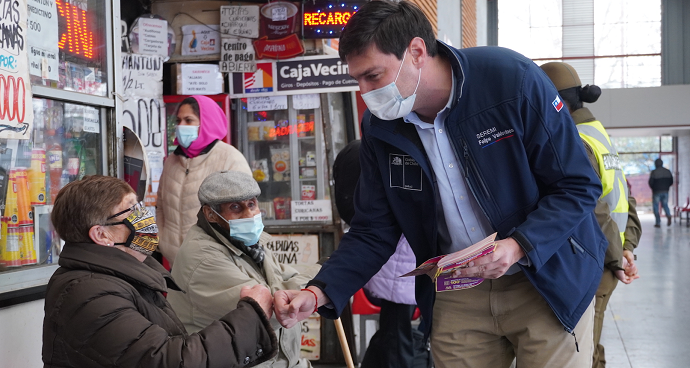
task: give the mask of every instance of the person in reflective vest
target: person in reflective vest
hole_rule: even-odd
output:
[[[602,90],[596,85],[587,85],[583,86],[575,69],[570,64],[559,62],[550,62],[540,66],[555,85],[563,102],[572,116],[592,164],[602,183],[602,194],[595,209],[596,217],[609,243],[606,253],[604,273],[595,297],[595,312],[593,368],[605,367],[604,347],[600,343],[604,314],[609,299],[619,280],[627,285],[639,277],[634,260],[633,250],[637,245],[642,232],[635,208],[635,198],[630,196],[625,176],[621,168],[619,156],[601,122],[597,120],[587,108],[583,107],[583,102],[592,103],[598,100]]]

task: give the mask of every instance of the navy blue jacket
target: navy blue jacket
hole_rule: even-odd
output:
[[[463,168],[466,182],[500,238],[513,237],[520,245],[529,259],[530,266],[521,267],[530,281],[549,304],[567,331],[571,332],[592,300],[602,275],[604,254],[607,244],[592,212],[601,193],[601,184],[591,166],[567,107],[559,105],[557,90],[534,62],[510,50],[496,47],[485,47],[456,50],[439,42],[439,52],[450,61],[456,80],[454,100],[445,125],[456,155]],[[330,318],[338,316],[351,296],[371,278],[394,252],[401,232],[405,234],[417,258],[417,264],[438,255],[437,232],[436,184],[430,163],[414,126],[401,120],[383,121],[367,112],[362,121],[361,176],[355,196],[356,212],[349,232],[345,234],[336,250],[311,283],[321,287],[334,304],[335,310],[321,307],[318,312]],[[425,319],[430,322],[435,293],[433,284],[428,276],[418,276],[416,282],[416,299]]]

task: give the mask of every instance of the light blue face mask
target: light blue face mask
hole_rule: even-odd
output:
[[[243,242],[247,246],[251,246],[257,244],[264,227],[261,214],[258,214],[251,218],[247,218],[232,220],[225,220],[222,216],[212,209],[217,215],[229,224],[229,235],[234,238]]]
[[[181,146],[188,149],[192,142],[196,140],[198,136],[200,126],[186,125],[178,125],[176,128],[176,137],[178,142]]]

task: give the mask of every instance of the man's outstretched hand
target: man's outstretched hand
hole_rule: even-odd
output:
[[[328,303],[328,299],[319,288],[311,287],[308,289],[314,291],[314,293],[307,291],[289,290],[280,290],[275,292],[274,297],[274,310],[276,319],[286,328],[290,328],[308,317],[315,311],[317,299],[314,294],[318,296],[319,306]]]

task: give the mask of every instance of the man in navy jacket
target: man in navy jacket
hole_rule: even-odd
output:
[[[419,264],[432,257],[460,250],[497,231],[496,251],[471,263],[457,275],[487,279],[475,288],[436,294],[433,282],[426,276],[416,277],[416,298],[424,319],[431,322],[431,342],[436,367],[508,367],[515,357],[519,367],[583,367],[591,365],[593,300],[602,272],[606,241],[592,213],[602,187],[588,160],[570,116],[549,79],[531,60],[507,49],[488,47],[457,50],[435,40],[429,23],[419,9],[409,2],[368,2],[349,21],[340,39],[340,57],[348,62],[350,75],[356,79],[369,110],[362,120],[361,175],[355,199],[356,211],[349,231],[306,291],[275,293],[276,317],[287,326],[307,317],[317,306],[320,313],[333,319],[339,315],[351,296],[371,278],[393,253],[401,232],[407,237]]]

